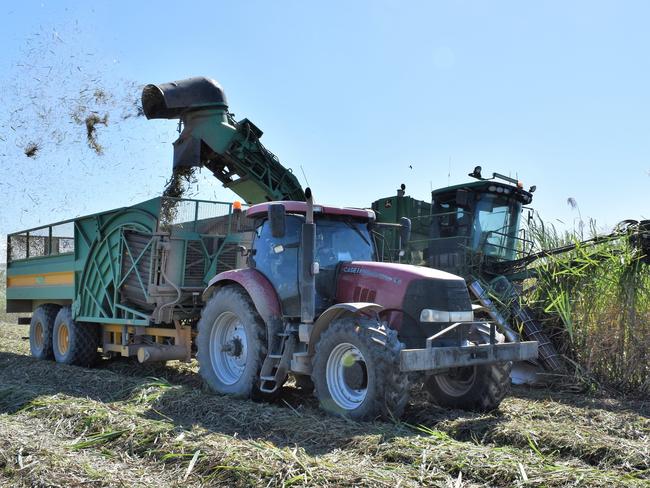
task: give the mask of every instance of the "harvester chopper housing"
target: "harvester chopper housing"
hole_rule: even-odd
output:
[[[378,228],[374,211],[314,205],[309,189],[303,191],[279,164],[259,142],[261,132],[247,121],[235,122],[228,112],[222,89],[212,80],[199,79],[143,89],[143,107],[148,118],[182,118],[184,130],[175,145],[175,164],[208,166],[227,186],[251,200],[267,200],[243,211],[235,205],[198,200],[158,198],[136,205],[8,235],[7,309],[11,312],[30,312],[30,347],[34,356],[67,364],[90,365],[96,358],[99,347],[104,355],[137,356],[141,362],[190,358],[196,349],[201,374],[212,390],[241,397],[273,395],[292,373],[305,385],[312,381],[323,409],[355,419],[399,416],[408,398],[410,377],[422,374],[435,401],[441,405],[486,410],[496,408],[508,389],[510,362],[536,358],[537,342],[504,343],[494,324],[475,321],[464,279],[432,268],[378,262],[372,232]],[[398,227],[403,240],[408,242],[409,224],[406,220],[386,227]]]

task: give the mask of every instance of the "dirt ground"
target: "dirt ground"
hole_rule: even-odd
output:
[[[127,360],[105,360],[93,370],[34,360],[28,355],[27,326],[0,325],[0,485],[5,486],[306,486],[609,486],[650,486],[650,402],[632,401],[541,389],[515,388],[496,413],[482,414],[440,409],[426,402],[416,391],[401,423],[355,423],[323,415],[314,399],[289,384],[274,404],[255,403],[212,395],[202,390],[196,363],[141,366]]]

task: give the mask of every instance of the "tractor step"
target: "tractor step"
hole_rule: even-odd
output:
[[[267,393],[273,393],[285,382],[289,368],[289,363],[295,347],[295,337],[289,333],[280,333],[275,335],[283,338],[279,348],[281,354],[274,353],[268,354],[262,366],[260,374],[260,391]]]

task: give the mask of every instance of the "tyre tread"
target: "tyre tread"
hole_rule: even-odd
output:
[[[53,327],[58,313],[61,307],[55,304],[43,304],[36,308],[32,316],[32,323],[30,323],[30,350],[33,356],[42,359],[50,360],[54,358],[52,338],[53,334]],[[34,351],[31,343],[32,339],[31,335],[34,320],[37,319],[39,314],[42,314],[41,320],[44,327],[44,342],[42,355],[34,355]]]
[[[358,420],[372,420],[379,417],[385,420],[398,419],[402,414],[408,402],[410,385],[407,376],[401,373],[399,369],[399,355],[403,345],[398,339],[395,331],[379,324],[374,320],[355,317],[345,317],[333,321],[322,334],[315,347],[315,352],[312,362],[313,367],[312,378],[314,385],[314,394],[320,401],[321,407],[330,413]],[[359,412],[343,412],[337,405],[332,406],[326,381],[321,373],[321,369],[326,368],[327,358],[323,358],[328,342],[337,342],[337,337],[341,338],[340,342],[349,337],[350,331],[354,332],[366,346],[371,355],[371,361],[376,364],[376,375],[378,382],[375,390],[376,394],[371,398],[370,403]]]
[[[255,329],[259,345],[258,356],[260,367],[267,353],[267,347],[266,328],[253,302],[244,289],[237,285],[228,285],[217,290],[212,296],[202,310],[201,318],[197,326],[198,330],[197,345],[205,341],[206,334],[209,342],[211,322],[210,318],[214,311],[220,307],[222,302],[233,303],[240,301],[249,315],[251,320],[257,325]],[[202,360],[204,347],[198,347],[197,358],[199,365],[199,373],[210,389],[214,391],[213,381],[210,360]],[[255,398],[259,396],[259,372],[252,371],[249,380],[253,385],[250,393],[242,394],[232,394],[232,396],[240,398]]]
[[[65,321],[70,330],[69,331],[70,342],[68,354],[64,357],[59,357],[58,362],[77,366],[90,367],[95,363],[98,357],[99,329],[100,325],[74,321],[70,307],[65,306],[60,309],[55,320],[55,326],[62,321]]]

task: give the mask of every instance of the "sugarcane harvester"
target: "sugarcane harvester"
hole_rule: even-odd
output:
[[[205,166],[248,202],[263,201],[246,209],[246,220],[233,204],[176,198],[173,212],[163,213],[164,199],[158,198],[137,205],[11,234],[8,243],[7,309],[11,312],[30,312],[30,347],[34,357],[87,366],[95,361],[99,348],[104,355],[137,356],[141,362],[197,357],[202,378],[214,392],[246,398],[273,396],[292,374],[304,388],[313,387],[322,409],[354,419],[399,417],[407,402],[411,379],[422,379],[436,404],[487,411],[497,407],[508,390],[510,363],[537,357],[536,341],[506,343],[494,324],[475,320],[468,291],[463,278],[431,268],[379,262],[372,234],[379,226],[373,211],[314,204],[310,189],[302,188],[259,142],[261,132],[248,122],[234,122],[228,111],[222,89],[212,80],[196,79],[144,89],[143,106],[148,118],[180,118],[184,128],[175,146],[175,165]],[[410,221],[382,224],[398,231],[404,243],[409,239]]]
[[[524,207],[532,203],[535,185],[526,190],[519,180],[497,173],[488,178],[482,177],[482,168],[478,165],[469,175],[474,181],[433,190],[430,201],[421,201],[406,195],[404,184],[395,195],[375,201],[372,205],[380,222],[395,222],[408,217],[412,223],[411,240],[407,243],[400,243],[399,238],[389,228],[378,235],[380,251],[386,260],[407,262],[443,270],[464,277],[472,294],[510,340],[519,340],[520,336],[539,342],[539,360],[545,368],[551,371],[562,371],[563,361],[532,310],[520,299],[523,280],[536,277],[536,270],[531,265],[535,260],[571,251],[577,247],[596,244],[615,239],[629,238],[644,263],[650,262],[650,221],[626,221],[609,234],[553,249],[532,252],[533,244],[520,224]],[[529,220],[533,212],[529,209]]]

